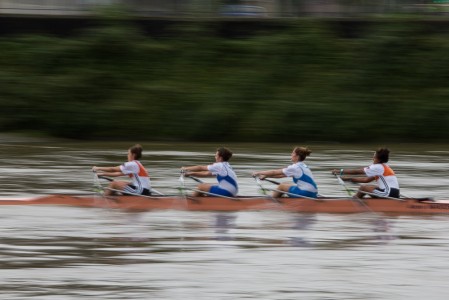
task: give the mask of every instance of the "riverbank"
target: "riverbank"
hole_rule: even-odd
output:
[[[137,26],[121,18],[99,18],[99,26],[80,31],[77,35],[63,38],[45,35],[10,36],[0,39],[0,110],[0,126],[3,132],[31,130],[55,137],[83,140],[137,140],[180,142],[196,141],[207,142],[269,142],[288,143],[292,141],[311,143],[445,143],[449,137],[449,90],[446,85],[449,74],[449,42],[448,31],[419,20],[377,19],[368,26],[358,26],[342,31],[337,23],[317,19],[277,21],[285,27],[281,30],[262,30],[238,37],[219,34],[225,29],[218,22],[202,21],[171,25],[168,36],[150,37]]]

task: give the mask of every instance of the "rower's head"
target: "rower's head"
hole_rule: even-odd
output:
[[[390,152],[388,148],[381,148],[377,149],[374,155],[373,160],[378,163],[387,163],[389,160],[389,154]]]
[[[216,152],[215,157],[216,161],[229,161],[233,154],[231,150],[227,148],[223,147],[221,147],[216,150]]]
[[[142,156],[142,150],[143,150],[141,145],[139,144],[137,144],[129,148],[128,153],[128,160],[130,161],[135,160],[139,160]]]
[[[307,156],[309,156],[312,152],[309,148],[305,147],[295,147],[292,152],[292,161],[296,162],[299,161],[303,161],[305,160]]]

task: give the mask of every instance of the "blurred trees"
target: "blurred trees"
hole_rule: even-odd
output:
[[[343,38],[330,22],[319,20],[278,21],[286,23],[282,31],[259,33],[251,37],[236,39],[219,37],[211,21],[195,22],[172,29],[177,36],[156,39],[144,35],[126,18],[108,16],[102,26],[89,29],[76,37],[24,36],[0,39],[0,127],[2,131],[39,131],[53,136],[82,139],[182,140],[203,141],[269,141],[280,142],[303,141],[336,141],[357,142],[382,141],[445,142],[449,137],[449,41],[447,32],[428,30],[425,22],[401,21],[372,23],[360,38]]]

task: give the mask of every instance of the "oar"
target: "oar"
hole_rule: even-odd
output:
[[[180,180],[182,186],[179,188],[178,188],[181,194],[184,198],[187,198],[187,194],[185,192],[185,185],[184,176],[184,172],[181,172],[179,179],[179,182]]]
[[[111,182],[115,179],[112,179],[112,178],[101,175],[96,176],[101,179],[104,179]]]
[[[109,198],[105,196],[104,193],[105,188],[101,185],[98,174],[94,171],[93,173],[94,179],[94,192],[100,195],[102,199],[103,199],[107,206],[110,206],[111,202],[107,199]]]
[[[319,200],[319,199],[302,195],[294,194],[289,192],[283,191],[276,189],[267,189],[265,190],[272,191],[273,191],[288,195],[292,197],[293,198],[303,198],[313,200]]]
[[[380,196],[373,193],[368,192],[364,191],[359,191],[362,193],[368,195],[374,196],[378,198],[383,198],[390,199],[398,201],[407,201],[404,199],[398,198],[386,196]]]
[[[257,184],[260,188],[263,194],[272,200],[274,202],[279,203],[281,202],[277,199],[266,193],[267,188],[266,190],[264,187],[263,187],[259,177],[255,176],[252,177],[255,179],[255,180]]]
[[[406,199],[403,200],[408,199],[419,201],[434,201],[433,198],[429,197],[423,197],[419,198],[415,197],[411,197],[407,195],[401,193],[400,196],[401,197]]]
[[[134,193],[124,192],[123,190],[119,190],[107,187],[103,188],[106,190],[114,191],[113,192],[121,193],[123,197],[124,196],[135,196],[147,198],[152,199],[158,199],[161,198],[157,196],[161,196],[167,196],[163,194],[156,196],[138,194]],[[108,198],[108,197],[114,199],[114,196],[119,196],[117,195],[112,195],[105,197]]]
[[[263,187],[259,177],[255,176],[252,176],[255,180],[257,184],[260,188],[262,192],[265,195],[269,195],[266,192],[267,189],[266,189]]]
[[[340,185],[342,185],[347,193],[351,197],[353,196],[352,192],[353,191],[349,189],[339,175],[335,174],[335,176],[337,179]]]
[[[111,182],[115,180],[114,179],[102,175],[98,175],[98,178],[104,179]],[[157,194],[157,195],[164,196],[164,194],[160,192],[153,188],[151,188],[151,192],[153,192]],[[113,190],[114,191],[113,189],[108,188],[109,190]],[[137,195],[142,196],[139,194],[134,194]],[[120,192],[124,192],[122,191],[117,191]]]
[[[204,194],[211,196],[213,196],[230,199],[233,200],[237,200],[239,201],[240,199],[217,194],[203,191],[197,189],[189,188],[185,187],[185,182],[184,178],[185,176],[185,172],[181,171],[181,174],[179,180],[182,184],[182,187],[180,187],[180,190],[189,190]],[[203,183],[203,181],[195,177],[191,176],[186,176],[200,183]],[[186,195],[185,195],[186,197],[188,196]]]
[[[281,182],[266,178],[265,178],[261,180],[264,180],[271,183],[278,185],[282,183]],[[317,194],[318,197],[325,197],[325,196],[321,194]]]
[[[199,183],[204,183],[204,181],[196,177],[192,176],[186,176],[189,178]]]
[[[345,190],[351,198],[352,200],[357,202],[370,212],[383,219],[380,215],[372,210],[363,200],[363,199],[351,197],[353,196],[352,191],[353,190],[349,189],[339,175],[335,174],[334,174],[337,179],[339,183],[339,184],[343,186]]]
[[[339,175],[335,174],[336,177],[338,181],[345,189],[349,195],[350,196],[352,197],[352,190],[349,189]],[[405,201],[404,199],[392,197],[386,196],[382,196],[381,198],[391,199],[394,200],[401,201]],[[361,193],[372,196],[379,197],[379,195],[376,195],[376,194],[364,191],[360,191]]]
[[[262,179],[264,180],[271,183],[278,185],[282,183],[279,182],[271,179],[266,178]]]
[[[259,185],[263,191],[274,191],[291,196],[295,198],[304,198],[314,200],[318,200],[315,198],[309,197],[301,195],[299,195],[276,189],[268,189],[263,187],[260,182],[260,178],[256,177],[258,176],[253,176],[256,180],[256,181]],[[273,183],[271,180],[267,180],[266,178],[262,180],[266,180]],[[273,199],[275,199],[274,197]]]
[[[234,197],[230,197],[213,193],[202,191],[198,189],[190,188],[184,188],[184,189],[193,191],[210,196],[218,197],[223,198],[229,199],[237,201],[240,201],[241,199]]]
[[[101,193],[103,191],[103,187],[102,187],[98,176],[96,172],[93,172],[93,188],[94,192],[99,193]]]

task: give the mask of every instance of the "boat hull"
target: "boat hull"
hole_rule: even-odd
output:
[[[273,210],[314,213],[353,213],[372,212],[398,214],[449,214],[449,200],[442,200],[438,201],[417,199],[370,199],[356,200],[348,198],[320,198],[315,200],[300,198],[279,198],[275,199],[267,197],[240,197],[236,198],[204,197],[158,196],[153,197],[139,196],[121,196],[107,197],[96,195],[84,196],[56,194],[27,199],[6,199],[0,200],[0,205],[64,205],[82,207],[98,207],[119,209],[135,211],[168,210],[211,211],[233,211],[256,210]]]

